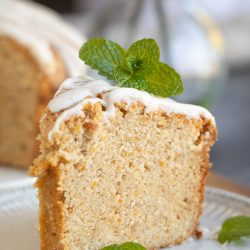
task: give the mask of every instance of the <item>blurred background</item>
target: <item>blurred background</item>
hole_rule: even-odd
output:
[[[184,94],[176,98],[181,101],[199,104],[206,107],[215,115],[219,132],[218,141],[212,151],[213,171],[223,175],[237,182],[250,186],[250,48],[250,0],[128,0],[38,0],[36,1],[48,6],[60,13],[63,18],[88,37],[97,37],[104,36],[126,46],[138,38],[151,37],[156,39],[161,48],[161,58],[171,65],[181,74],[184,81],[185,90]]]

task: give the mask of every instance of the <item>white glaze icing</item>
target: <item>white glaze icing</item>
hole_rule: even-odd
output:
[[[35,57],[39,59],[40,64],[41,64],[48,74],[53,74],[55,71],[55,59],[49,44],[42,39],[37,36],[33,36],[28,34],[24,31],[16,26],[11,25],[7,23],[0,22],[0,34],[7,34],[12,37],[18,38],[19,42],[20,42],[19,38],[21,37],[21,43],[26,45],[29,49],[32,54],[36,56]]]
[[[9,0],[0,0],[0,34],[4,34],[14,38],[21,43],[28,46],[39,62],[44,68],[48,74],[53,74],[55,69],[55,58],[52,51],[51,46],[55,47],[59,52],[67,66],[69,76],[75,76],[83,73],[87,70],[84,64],[78,57],[78,51],[85,39],[77,32],[67,24],[61,20],[61,18],[54,12],[40,5],[25,1]]]
[[[187,104],[178,103],[171,99],[158,97],[152,95],[146,92],[131,88],[120,88],[102,80],[88,80],[78,77],[76,78],[70,78],[64,81],[56,93],[53,99],[49,102],[48,107],[51,112],[54,113],[60,112],[54,127],[49,134],[49,138],[51,138],[52,134],[57,131],[63,121],[73,115],[84,115],[81,110],[84,104],[88,102],[100,102],[105,107],[105,111],[103,111],[103,116],[108,119],[115,116],[115,103],[126,103],[130,105],[135,102],[139,102],[145,105],[145,113],[147,113],[160,110],[170,115],[174,113],[183,114],[191,118],[195,118],[197,119],[203,116],[211,120],[215,124],[214,118],[209,111],[204,108],[198,106]],[[102,94],[102,98],[98,98],[98,94]]]

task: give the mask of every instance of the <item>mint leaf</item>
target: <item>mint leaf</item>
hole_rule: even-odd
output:
[[[129,242],[127,242],[121,245],[120,246],[121,249],[119,250],[145,250],[147,249],[143,246],[137,243]]]
[[[127,70],[129,69],[119,66],[115,68],[113,72],[115,81],[116,81],[117,86],[118,86],[122,87],[124,83],[125,84],[132,76],[132,73]]]
[[[159,61],[160,57],[160,51],[158,46],[154,39],[142,39],[132,44],[129,48],[126,54],[126,60],[128,69],[132,72],[138,71],[148,73],[152,72],[153,68],[152,65],[153,65]]]
[[[128,80],[121,85],[123,87],[135,88],[139,90],[144,90],[148,91],[148,82],[144,77],[143,75],[132,75]],[[119,84],[118,85],[119,87]]]
[[[131,73],[127,70],[121,67],[117,67],[114,71],[114,76],[117,86],[123,87],[127,87],[134,88],[141,90],[146,90],[148,85],[148,81],[145,79],[143,75],[137,74],[133,74]]]
[[[171,95],[177,95],[183,92],[183,88],[181,79],[178,73],[172,68],[166,64],[159,62],[154,68],[154,72],[145,78],[147,79],[149,83],[147,89],[150,92],[156,94],[154,95],[159,95],[163,97],[167,97]]]
[[[137,243],[129,242],[127,242],[120,245],[116,245],[118,244],[108,246],[101,249],[102,250],[146,250],[146,248],[141,245]]]
[[[105,247],[99,250],[120,250],[120,246],[116,244],[112,245]]]
[[[79,55],[80,58],[87,64],[92,68],[98,70],[99,74],[102,75],[107,76],[109,80],[110,79],[114,79],[113,74],[113,72],[114,68],[118,66],[123,64],[125,57],[125,50],[120,46],[118,44],[108,40],[106,40],[102,38],[94,38],[84,43],[80,50]]]
[[[115,81],[116,85],[122,87],[135,88],[140,90],[144,90],[150,93],[164,97],[180,94],[183,90],[182,82],[178,73],[172,68],[166,64],[159,61],[160,59],[160,50],[154,39],[142,39],[132,44],[129,48],[127,52],[117,44],[111,41],[100,38],[94,38],[85,43],[81,48],[79,54],[80,58],[92,68],[98,70],[99,74],[105,76],[109,79]]]
[[[228,219],[224,222],[218,236],[218,241],[221,243],[230,242],[235,240],[239,240],[242,237],[249,237],[250,235],[250,217],[246,216],[237,216]]]

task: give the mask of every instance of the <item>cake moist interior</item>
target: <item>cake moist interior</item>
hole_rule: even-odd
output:
[[[41,174],[38,182],[40,201],[40,226],[42,241],[42,249],[50,249],[50,245],[57,249],[74,249],[97,250],[107,245],[129,241],[141,243],[148,249],[158,248],[180,243],[195,232],[202,209],[201,205],[203,198],[205,180],[209,169],[209,149],[214,138],[214,128],[206,118],[192,119],[180,114],[174,114],[170,116],[160,111],[145,114],[143,105],[135,105],[125,108],[121,105],[116,105],[116,116],[107,122],[102,116],[102,105],[98,103],[85,109],[85,117],[72,117],[63,123],[51,141],[47,137],[47,129],[55,119],[55,115],[50,113],[42,126],[42,154],[35,163],[33,171],[40,171],[44,168],[45,173]]]

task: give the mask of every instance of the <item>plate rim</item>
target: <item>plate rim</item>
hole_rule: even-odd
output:
[[[10,190],[15,190],[15,189],[33,185],[36,179],[36,178],[29,176],[27,172],[28,169],[24,169],[13,166],[4,165],[0,164],[0,174],[2,174],[2,176],[6,175],[7,172],[9,172],[8,175],[12,175],[13,174],[18,175],[20,174],[21,176],[17,178],[13,178],[7,181],[1,182],[0,183],[0,193],[9,191]]]
[[[250,206],[250,197],[243,195],[239,193],[227,190],[220,188],[208,186],[206,186],[205,193],[206,196],[206,193],[211,194],[211,195],[216,194],[224,197],[230,199],[238,200]]]
[[[27,175],[27,177],[20,180],[16,180],[10,181],[6,183],[2,184],[0,182],[0,193],[3,192],[13,191],[17,189],[22,189],[20,188],[30,186],[32,187],[35,182],[35,178],[29,177]]]

